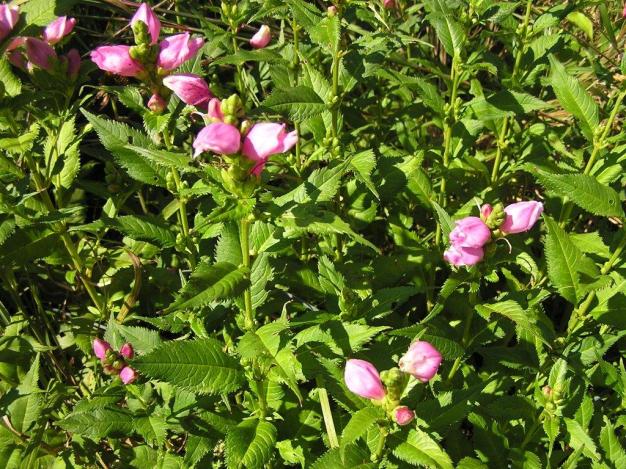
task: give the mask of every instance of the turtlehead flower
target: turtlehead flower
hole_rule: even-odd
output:
[[[427,382],[435,376],[442,361],[442,356],[438,350],[428,342],[419,340],[412,343],[408,350],[399,361],[399,369],[404,372],[412,375],[417,379],[423,382]]]
[[[141,21],[147,25],[149,34],[150,34],[152,44],[156,44],[158,42],[160,31],[161,26],[160,22],[158,18],[154,12],[147,3],[142,3],[139,7],[134,15],[131,20],[130,25],[132,26],[139,21]]]
[[[484,256],[484,252],[483,248],[469,248],[451,245],[443,254],[444,259],[449,263],[455,266],[472,266],[480,262]]]
[[[48,44],[53,45],[57,43],[66,36],[71,33],[75,25],[76,21],[74,18],[69,18],[66,16],[59,17],[47,25],[43,33],[43,38]]]
[[[194,158],[206,151],[210,151],[214,153],[225,155],[235,154],[239,151],[241,143],[241,136],[239,131],[235,126],[220,122],[209,124],[200,131],[193,143],[194,153]]]
[[[119,376],[122,381],[125,385],[129,384],[133,382],[137,379],[137,375],[136,371],[132,368],[128,366],[126,366],[120,371]]]
[[[491,231],[483,221],[479,218],[469,216],[455,222],[455,227],[449,235],[450,242],[454,247],[479,248],[488,242],[491,236]]]
[[[541,202],[531,201],[525,201],[512,204],[505,207],[504,211],[506,215],[504,221],[500,227],[501,231],[506,234],[512,234],[524,232],[530,230],[540,217],[543,211],[543,205]]]
[[[224,115],[221,109],[221,104],[220,100],[216,98],[211,98],[208,104],[206,116],[213,121],[223,121]]]
[[[101,360],[105,359],[107,351],[112,349],[109,343],[96,337],[94,340],[92,345],[93,349],[94,355]]]
[[[364,360],[354,359],[349,359],[346,363],[344,378],[347,388],[352,392],[362,397],[370,399],[379,400],[383,399],[386,394],[384,387],[381,381],[380,376],[374,365]]]
[[[178,67],[189,59],[193,58],[204,43],[202,39],[198,38],[191,38],[189,33],[183,33],[177,35],[171,36],[164,39],[160,44],[160,50],[157,62],[158,66],[166,70],[172,70]]]
[[[28,37],[25,42],[26,50],[26,54],[30,62],[40,68],[49,71],[53,66],[57,58],[56,52],[54,50],[48,43],[39,39]]]
[[[0,4],[0,40],[4,39],[12,30],[17,23],[19,19],[19,8],[16,6],[4,4]]]
[[[409,424],[415,417],[415,413],[410,409],[406,406],[399,406],[394,409],[393,414],[394,421],[399,425],[403,426]]]
[[[295,145],[298,140],[298,136],[296,131],[287,133],[285,124],[271,123],[256,123],[246,135],[243,140],[242,151],[243,155],[256,163],[251,172],[257,176],[261,173],[269,157],[273,155],[283,153],[288,151]]]
[[[129,54],[130,47],[125,45],[115,45],[111,46],[101,46],[90,52],[91,59],[101,70],[123,76],[132,77],[136,76],[143,71],[142,66],[131,58]]]
[[[73,48],[62,58],[67,65],[67,72],[69,77],[73,79],[77,77],[80,71],[81,59],[80,54],[77,49]]]
[[[161,113],[167,107],[167,103],[165,101],[161,96],[157,94],[153,94],[148,101],[147,106],[152,112],[157,113]]]
[[[120,354],[126,359],[132,359],[134,356],[134,350],[131,344],[129,343],[124,343],[120,349]]]
[[[249,41],[251,46],[256,49],[263,48],[267,46],[271,40],[271,31],[268,25],[262,25]]]
[[[200,77],[194,74],[175,74],[167,76],[163,80],[163,84],[174,92],[184,103],[195,106],[205,104],[214,97],[205,81]]]
[[[383,3],[383,7],[386,9],[392,9],[396,8],[396,5],[395,0],[384,0]]]

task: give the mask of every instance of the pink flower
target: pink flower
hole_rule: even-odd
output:
[[[105,359],[107,351],[112,349],[109,343],[96,337],[92,343],[94,355],[101,360]]]
[[[479,248],[488,242],[491,236],[491,231],[487,226],[480,218],[469,216],[455,222],[456,226],[449,235],[450,242],[454,247]]]
[[[67,16],[59,17],[47,25],[43,33],[43,38],[48,44],[53,45],[57,43],[66,36],[71,33],[75,25],[76,21],[74,18],[68,18]]]
[[[399,369],[404,372],[412,375],[417,379],[423,382],[427,382],[434,377],[442,361],[442,357],[438,350],[433,347],[430,343],[418,340],[412,343],[407,351],[399,361]]]
[[[8,45],[6,49],[6,51],[12,51],[24,45],[26,41],[26,39],[28,38],[19,36],[13,38]]]
[[[147,106],[152,112],[157,113],[161,113],[167,107],[167,103],[165,101],[161,96],[157,94],[153,94],[149,100]]]
[[[625,4],[622,12],[623,18],[626,18],[626,4]]]
[[[197,106],[207,102],[214,97],[211,92],[206,82],[200,77],[194,74],[176,74],[165,77],[163,80],[163,84],[170,89],[186,104]]]
[[[262,25],[256,33],[252,37],[249,42],[252,47],[258,49],[266,47],[269,43],[271,39],[271,31],[268,25]]]
[[[25,42],[27,57],[31,63],[45,70],[50,70],[57,59],[56,53],[52,47],[44,41],[34,38],[28,37]]]
[[[17,23],[19,19],[19,8],[16,6],[11,6],[6,4],[0,4],[0,40],[4,39],[12,30]]]
[[[395,0],[384,0],[383,3],[383,7],[387,9],[392,9],[396,8],[396,5]]]
[[[77,49],[73,48],[63,57],[64,60],[67,64],[67,73],[70,78],[76,78],[79,72],[81,63],[81,58],[79,53]]]
[[[239,131],[235,126],[228,124],[219,122],[209,124],[200,131],[193,143],[193,148],[195,149],[194,158],[206,151],[211,151],[218,154],[227,155],[233,154],[239,151],[241,143],[241,136]]]
[[[139,21],[141,21],[147,25],[151,38],[151,43],[155,45],[158,41],[160,32],[161,25],[158,18],[150,7],[147,3],[142,3],[139,7],[134,15],[131,20],[130,25],[132,26]]]
[[[395,422],[402,426],[410,423],[415,417],[415,413],[410,409],[406,406],[399,406],[394,409],[393,417]]]
[[[219,121],[223,121],[224,115],[221,109],[221,104],[220,100],[216,98],[213,98],[209,101],[206,115],[212,120]]]
[[[120,353],[124,358],[128,359],[132,359],[134,355],[134,350],[131,344],[129,343],[124,343],[120,349]]]
[[[455,266],[471,266],[476,264],[482,260],[484,256],[484,252],[483,248],[468,248],[452,245],[443,254],[444,259],[449,263]]]
[[[12,50],[14,51],[9,52],[8,57],[9,62],[13,65],[27,72],[28,65],[28,61],[24,55],[21,51]]]
[[[125,45],[114,45],[112,46],[101,46],[92,51],[90,55],[93,62],[101,69],[118,75],[130,77],[136,76],[144,70],[141,65],[133,60],[129,54],[130,47]]]
[[[386,393],[377,370],[372,364],[364,360],[355,359],[351,359],[346,362],[344,377],[346,385],[350,391],[362,397],[370,399],[380,400],[384,398]]]
[[[133,382],[137,379],[137,375],[136,371],[132,368],[128,366],[127,366],[123,368],[119,374],[120,379],[121,379],[124,384],[129,384]]]
[[[283,153],[289,151],[296,143],[298,139],[297,131],[293,131],[289,133],[285,132],[285,124],[271,123],[266,122],[255,124],[246,135],[243,141],[242,153],[249,159],[257,163],[251,172],[258,176],[263,169],[268,159],[271,155]]]
[[[481,218],[484,222],[490,216],[493,211],[493,207],[489,204],[485,204],[481,207],[480,211],[481,215]]]
[[[530,230],[542,214],[543,210],[543,205],[541,202],[531,201],[525,201],[512,204],[504,208],[506,216],[504,221],[500,227],[501,231],[506,234],[512,234],[524,232]]]
[[[195,56],[198,51],[203,45],[203,40],[199,38],[191,39],[189,33],[182,33],[164,39],[160,44],[160,50],[157,62],[158,66],[166,70],[172,70],[178,67],[183,63]]]

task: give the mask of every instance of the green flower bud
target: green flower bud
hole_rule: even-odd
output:
[[[138,19],[131,27],[133,31],[136,45],[149,45],[151,41],[151,37],[150,37],[148,25],[142,21]]]
[[[481,217],[487,226],[491,229],[496,229],[500,227],[504,220],[506,215],[502,204],[500,203],[494,205],[489,213],[485,210],[481,210]]]

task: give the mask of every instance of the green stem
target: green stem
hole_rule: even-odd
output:
[[[250,223],[248,218],[243,217],[240,222],[240,239],[242,255],[242,263],[244,267],[250,269],[251,264],[249,243]],[[255,326],[255,321],[251,296],[251,288],[249,285],[244,291],[244,302],[245,326],[246,330],[254,330]]]
[[[372,456],[372,461],[376,462],[380,461],[385,447],[386,439],[388,435],[388,427],[381,425],[379,428],[379,439],[377,444],[376,449]]]
[[[602,133],[598,139],[594,139],[592,152],[589,159],[586,164],[583,173],[585,175],[589,175],[599,155],[601,149],[605,147],[606,140],[610,132],[622,102],[626,96],[626,90],[619,94],[609,117],[604,126]],[[569,218],[573,208],[573,203],[566,198],[560,216],[560,225],[564,226]]]
[[[470,300],[471,308],[465,319],[464,329],[463,336],[461,342],[462,347],[466,348],[470,344],[471,328],[472,323],[475,312],[474,310],[474,306],[477,302],[478,296],[476,292],[471,292],[469,300]],[[458,371],[460,367],[463,358],[463,354],[462,356],[456,358],[454,362],[447,378],[447,383],[450,383]]]
[[[568,332],[571,334],[576,328],[579,322],[584,322],[586,314],[596,297],[596,290],[591,290],[581,305],[573,311],[568,328]],[[626,247],[626,228],[623,232],[620,242],[610,258],[603,266],[600,271],[600,275],[606,275],[618,260]]]
[[[520,34],[520,42],[516,54],[515,61],[511,77],[512,83],[514,87],[517,87],[518,72],[520,68],[521,60],[525,51],[532,4],[532,0],[527,0],[526,9],[521,31]],[[505,116],[502,125],[498,138],[497,144],[496,155],[491,175],[491,182],[492,186],[497,182],[499,175],[499,171],[504,151],[507,142],[509,126],[510,122],[508,116]]]
[[[320,382],[320,378],[318,376],[318,394],[322,411],[322,413],[329,442],[331,449],[339,447],[339,443],[336,432],[328,395],[326,388],[322,386]]]

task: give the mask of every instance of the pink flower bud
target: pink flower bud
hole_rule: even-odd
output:
[[[386,393],[377,370],[372,364],[364,360],[355,359],[351,359],[346,362],[344,377],[346,385],[350,391],[362,397],[370,399],[380,400],[384,398]]]
[[[119,376],[123,383],[127,385],[133,382],[137,379],[137,375],[136,371],[132,368],[128,366],[127,366],[123,368],[119,374]]]
[[[493,207],[489,204],[485,204],[481,207],[480,211],[481,215],[481,218],[484,222],[490,216],[493,211]]]
[[[13,65],[27,72],[28,66],[28,62],[24,54],[20,51],[14,50],[8,53],[8,58],[9,62]]]
[[[622,13],[623,18],[626,18],[626,5],[625,3]]]
[[[124,358],[128,359],[132,359],[134,355],[134,350],[131,344],[129,343],[124,343],[120,349],[120,353]]]
[[[6,49],[6,51],[11,51],[16,49],[24,45],[26,41],[26,39],[28,38],[19,36],[13,38],[8,45]]]
[[[69,18],[66,16],[62,16],[64,17],[59,17],[47,25],[43,33],[43,39],[51,45],[58,43],[61,39],[70,34],[74,27],[76,22],[75,18]]]
[[[155,45],[158,41],[160,32],[161,25],[159,19],[147,3],[142,3],[139,7],[134,15],[131,20],[130,25],[133,26],[136,22],[141,21],[147,25],[151,38],[151,43]]]
[[[64,60],[67,64],[67,72],[69,77],[73,79],[77,77],[80,70],[81,60],[80,54],[77,49],[73,48],[64,56]]]
[[[195,149],[194,158],[206,151],[211,151],[218,154],[227,155],[233,154],[238,152],[241,144],[241,136],[239,131],[235,126],[228,124],[219,122],[210,124],[203,128],[198,134],[193,143],[193,148]]]
[[[111,347],[109,343],[96,337],[93,342],[92,347],[93,345],[93,351],[96,357],[102,360],[106,357],[107,350],[111,350]]]
[[[17,23],[19,19],[19,8],[16,6],[11,6],[6,4],[0,4],[0,40],[4,39],[12,30]]]
[[[384,0],[383,3],[383,7],[386,9],[392,9],[396,8],[396,5],[395,0]]]
[[[195,56],[198,51],[204,44],[202,39],[198,38],[191,39],[189,33],[184,33],[172,36],[164,39],[160,44],[160,50],[157,62],[158,66],[166,70],[172,70],[178,67],[183,63]]]
[[[247,158],[257,163],[251,172],[258,176],[263,169],[269,157],[272,155],[283,153],[289,151],[297,142],[298,136],[296,131],[285,133],[285,124],[264,122],[255,124],[246,135],[243,141],[242,152]]]
[[[337,7],[334,5],[330,5],[332,6],[328,6],[327,11],[327,16],[330,17],[334,17],[337,13]]]
[[[415,413],[410,409],[406,406],[399,406],[394,409],[393,413],[393,417],[395,422],[402,426],[410,423],[415,417]]]
[[[56,53],[52,47],[44,41],[34,38],[28,37],[25,42],[27,57],[31,63],[45,70],[49,70],[53,67],[54,63],[57,59]]]
[[[488,242],[491,236],[491,231],[487,226],[480,218],[469,216],[455,222],[455,227],[449,235],[450,242],[454,247],[479,248]]]
[[[141,65],[133,60],[129,54],[130,47],[125,45],[115,45],[113,46],[101,46],[92,51],[90,55],[93,62],[102,70],[123,76],[132,77],[137,75],[144,70]]]
[[[512,234],[524,232],[530,230],[542,214],[543,210],[543,205],[541,202],[531,201],[513,203],[504,208],[506,216],[504,221],[500,227],[501,231],[506,234]]]
[[[404,372],[412,375],[417,379],[423,382],[427,382],[434,377],[442,361],[442,357],[438,350],[433,347],[430,343],[418,340],[412,343],[408,350],[399,361],[399,369]]]
[[[158,114],[162,112],[166,109],[167,105],[165,101],[161,96],[157,94],[153,94],[148,101],[147,106],[151,111]]]
[[[271,39],[271,31],[268,25],[262,25],[256,33],[252,37],[249,42],[252,47],[258,49],[266,47],[269,43]]]
[[[468,248],[452,245],[444,252],[443,257],[447,262],[455,266],[471,266],[476,264],[482,260],[484,256],[484,252],[483,248]]]
[[[221,109],[221,104],[220,100],[216,98],[213,98],[209,101],[206,115],[212,120],[217,121],[223,121],[224,115]]]
[[[213,96],[206,82],[200,77],[194,74],[176,74],[168,76],[163,79],[163,85],[170,89],[186,104],[197,106],[209,101]]]

